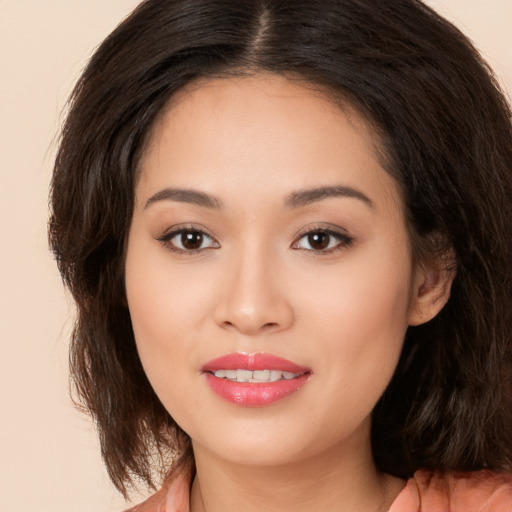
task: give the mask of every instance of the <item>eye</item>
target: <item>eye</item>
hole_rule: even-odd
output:
[[[181,253],[195,253],[207,249],[220,247],[220,244],[206,233],[201,230],[193,228],[179,228],[168,233],[157,239],[166,247],[173,251]]]
[[[292,248],[324,253],[330,253],[350,246],[354,239],[341,232],[330,229],[320,228],[316,228],[302,235],[292,246]]]

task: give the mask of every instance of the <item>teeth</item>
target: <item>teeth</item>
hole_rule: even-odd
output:
[[[239,382],[246,382],[253,378],[253,372],[248,370],[244,370],[238,369],[236,372],[237,376],[236,377],[236,381]]]
[[[268,381],[270,378],[270,371],[268,370],[258,370],[260,371],[255,371],[254,370],[252,379],[257,380]]]
[[[282,376],[283,372],[279,371],[272,370],[270,373],[270,382],[274,382],[282,379]]]
[[[214,375],[219,378],[224,378],[236,382],[264,383],[269,382],[275,382],[281,380],[289,380],[301,376],[298,374],[276,370],[259,370],[253,371],[241,369],[233,370],[221,370],[214,371]]]

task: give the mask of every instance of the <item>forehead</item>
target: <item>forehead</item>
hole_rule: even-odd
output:
[[[229,127],[238,132],[242,125],[246,133],[251,129],[264,129],[270,137],[273,133],[270,126],[292,129],[288,132],[280,132],[280,138],[285,142],[291,142],[287,134],[303,135],[314,141],[326,136],[326,131],[331,131],[334,124],[338,124],[340,120],[351,125],[353,131],[364,137],[366,141],[378,154],[382,145],[377,131],[349,102],[317,85],[298,80],[292,80],[281,75],[263,73],[255,75],[207,79],[200,79],[179,90],[170,100],[160,116],[153,130],[153,138],[158,135],[159,130],[171,128],[179,122],[181,130],[186,126],[182,121],[189,121],[188,126],[199,134],[199,129],[218,128],[222,125],[224,129],[216,134],[220,137]]]
[[[214,193],[221,189],[229,192],[226,182],[232,184],[231,190],[236,191],[236,183],[251,187],[256,192],[266,188],[267,195],[273,192],[286,194],[292,186],[299,188],[344,184],[376,187],[397,197],[398,191],[395,183],[383,168],[380,157],[380,140],[372,126],[356,110],[346,103],[336,102],[324,92],[309,85],[273,75],[201,80],[186,87],[173,97],[155,125],[141,163],[141,187],[151,192],[169,185],[195,187]]]

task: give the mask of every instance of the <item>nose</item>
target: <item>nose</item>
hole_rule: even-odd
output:
[[[215,322],[222,328],[235,331],[248,336],[253,336],[264,333],[279,332],[290,328],[294,321],[294,311],[290,302],[287,298],[286,284],[275,258],[267,254],[260,254],[265,251],[248,250],[243,254],[239,254],[235,261],[230,261],[223,287],[223,292],[215,310]]]

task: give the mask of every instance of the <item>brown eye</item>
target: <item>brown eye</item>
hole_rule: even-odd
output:
[[[203,239],[204,237],[203,233],[196,231],[182,231],[180,239],[182,247],[187,250],[195,250],[200,249],[203,243]]]
[[[219,248],[220,244],[207,234],[201,230],[188,228],[190,229],[178,229],[167,234],[157,239],[163,244],[163,245],[174,252],[183,253],[191,253],[203,251],[203,250],[213,248]]]
[[[329,245],[331,237],[328,233],[322,232],[315,232],[307,235],[308,242],[310,247],[315,250],[322,250],[326,249]]]
[[[327,254],[336,250],[346,248],[355,240],[344,233],[335,231],[331,229],[316,229],[302,235],[292,246],[291,248],[305,250],[318,253],[323,253]]]

